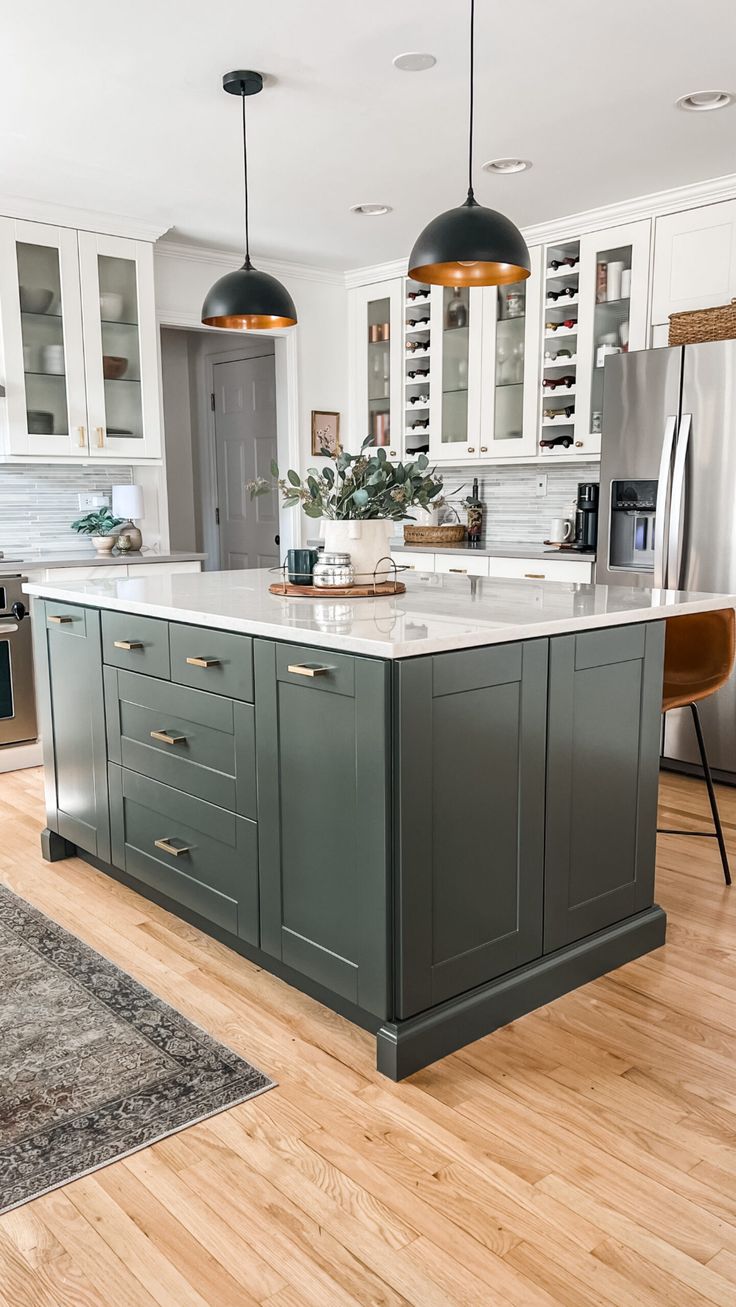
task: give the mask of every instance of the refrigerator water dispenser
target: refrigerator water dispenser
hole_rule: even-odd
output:
[[[611,482],[611,497],[609,565],[611,569],[625,569],[640,572],[654,571],[655,510],[658,484],[656,480],[619,480]]]

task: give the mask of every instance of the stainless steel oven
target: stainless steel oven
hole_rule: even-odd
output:
[[[0,746],[36,741],[37,733],[30,618],[22,592],[20,576],[5,576],[0,573]]]

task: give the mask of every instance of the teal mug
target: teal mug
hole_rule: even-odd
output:
[[[318,557],[318,550],[309,548],[300,548],[287,550],[287,566],[289,582],[296,585],[310,586],[312,582],[313,570]]]

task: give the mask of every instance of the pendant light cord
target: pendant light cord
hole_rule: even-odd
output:
[[[471,0],[470,23],[470,79],[469,131],[468,172],[468,200],[474,200],[472,177],[473,151],[474,117],[474,30],[475,0]]]
[[[246,132],[246,95],[244,86],[241,82],[243,154],[244,192],[244,217],[245,239],[245,267],[250,269],[249,238],[248,180]]]

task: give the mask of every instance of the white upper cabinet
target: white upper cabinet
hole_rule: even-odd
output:
[[[352,398],[349,448],[356,453],[368,437],[373,447],[384,447],[389,458],[401,458],[403,449],[402,336],[404,279],[399,277],[377,284],[358,287],[350,293],[350,368],[352,375]]]
[[[479,455],[484,459],[530,458],[537,453],[538,402],[542,287],[542,248],[535,247],[530,250],[531,276],[520,283],[483,290],[482,372],[483,380]]]
[[[430,399],[430,455],[433,461],[456,462],[477,461],[480,456],[480,436],[482,363],[483,291],[464,287],[433,287],[431,301],[431,321],[432,383]]]
[[[736,297],[736,199],[717,203],[656,218],[652,314],[653,325],[666,324],[671,313],[721,305]]]
[[[151,244],[6,218],[0,220],[0,322],[2,333],[3,380],[6,396],[0,456],[9,460],[35,458],[74,460],[113,457],[119,461],[158,458],[161,454],[158,365]]]
[[[79,232],[79,258],[91,449],[96,456],[117,459],[160,456],[160,422],[152,247],[148,243],[83,232]]]

